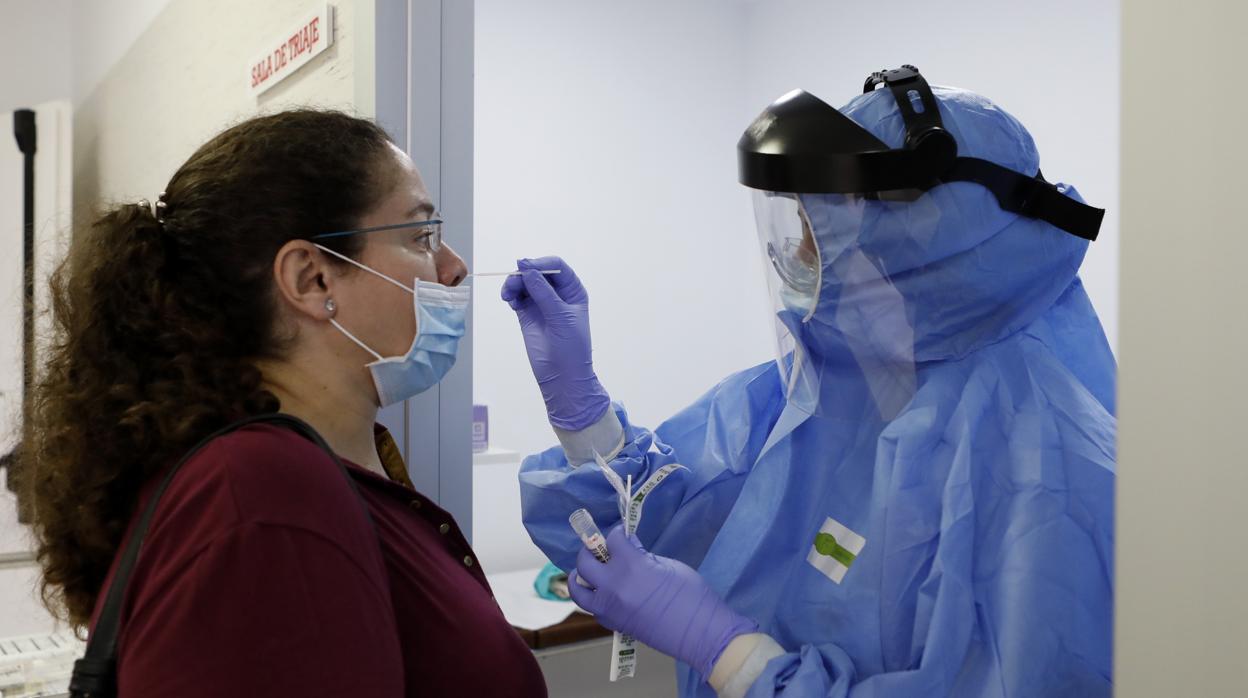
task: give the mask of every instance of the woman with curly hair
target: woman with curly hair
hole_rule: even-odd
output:
[[[407,398],[435,384],[452,365],[468,301],[463,260],[441,240],[440,220],[418,171],[378,125],[334,111],[297,110],[249,119],[214,137],[180,167],[155,205],[123,205],[105,213],[77,238],[53,282],[56,337],[31,403],[22,457],[26,493],[33,506],[45,604],[78,629],[93,629],[124,549],[146,505],[156,503],[120,603],[115,686],[122,696],[298,695],[303,696],[499,695],[544,696],[546,689],[531,653],[504,619],[465,539],[449,514],[414,489],[392,439],[375,423],[378,408]],[[280,412],[310,425],[333,453],[276,422],[255,421],[193,448],[208,436],[242,419]],[[191,451],[162,493],[159,483]]]

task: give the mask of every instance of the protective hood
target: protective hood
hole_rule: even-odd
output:
[[[914,392],[916,363],[958,359],[1027,327],[1048,310],[1074,282],[1089,242],[1045,222],[1002,210],[991,191],[973,182],[952,182],[933,187],[909,202],[849,194],[797,194],[797,199],[817,252],[817,289],[811,303],[798,307],[781,299],[777,320],[796,342],[796,352],[780,359],[782,371],[790,370],[791,397],[813,411],[821,403],[819,386],[828,370],[851,368],[862,372],[885,419],[897,411]],[[957,141],[960,154],[987,160],[1016,171],[1037,172],[1040,164],[1033,139],[1016,119],[981,96],[959,89],[934,87],[944,125]],[[883,90],[858,96],[841,111],[887,145],[901,147],[906,128],[893,97]],[[1057,185],[1065,195],[1079,199],[1073,188]]]

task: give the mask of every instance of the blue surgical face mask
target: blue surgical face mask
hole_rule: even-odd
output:
[[[378,276],[412,293],[416,327],[416,333],[410,349],[402,356],[383,357],[348,331],[333,317],[329,321],[342,333],[377,359],[367,365],[375,385],[380,406],[385,407],[402,401],[421,393],[439,382],[455,363],[459,341],[465,332],[467,310],[471,297],[471,289],[464,286],[450,287],[417,279],[411,288],[384,274],[329,249],[317,245],[324,251]]]

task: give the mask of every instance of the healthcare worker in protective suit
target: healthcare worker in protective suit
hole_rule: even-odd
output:
[[[502,294],[519,315],[526,347],[561,446],[525,459],[520,475],[525,523],[534,541],[563,569],[575,568],[573,598],[604,623],[678,659],[681,696],[1097,696],[1111,693],[1115,363],[1077,271],[1104,212],[1085,205],[1072,187],[1045,182],[1033,140],[1018,121],[986,99],[960,89],[929,87],[917,70],[907,66],[869,77],[865,92],[839,111],[799,89],[777,100],[750,125],[739,143],[740,182],[753,190],[760,242],[775,303],[779,358],[731,376],[652,431],[632,423],[621,405],[613,405],[592,371],[586,290],[559,258],[525,260]],[[616,492],[594,460],[597,452],[617,474],[638,484],[670,463],[682,465],[647,495],[635,537],[622,531]],[[589,554],[568,524],[568,515],[585,506],[607,534],[608,563]]]

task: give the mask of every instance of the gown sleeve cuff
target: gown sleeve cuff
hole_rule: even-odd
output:
[[[785,650],[770,636],[762,633],[747,637],[758,638],[751,651],[742,659],[726,657],[721,657],[721,661],[728,659],[737,659],[741,664],[717,693],[719,698],[744,698],[754,683],[763,672],[770,661],[779,656],[785,654]]]
[[[612,460],[625,445],[625,431],[612,405],[598,421],[582,430],[572,431],[552,426],[555,433],[563,448],[568,462],[574,467],[593,461],[595,451],[608,461]]]

